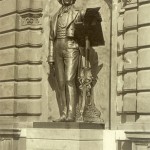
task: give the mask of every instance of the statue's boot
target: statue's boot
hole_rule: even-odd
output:
[[[52,121],[55,122],[66,122],[66,115],[64,114],[60,116],[61,117],[55,120]]]
[[[67,113],[67,108],[65,106],[64,108],[60,117],[61,118],[59,118],[55,120],[52,121],[54,122],[66,122],[67,115],[66,111]]]
[[[66,119],[67,122],[75,122],[75,116],[73,112],[71,111],[69,111]]]

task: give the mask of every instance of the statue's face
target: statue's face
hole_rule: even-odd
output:
[[[67,6],[73,4],[73,0],[62,0],[62,4]]]

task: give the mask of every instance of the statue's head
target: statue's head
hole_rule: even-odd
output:
[[[68,6],[74,4],[76,0],[58,0],[58,1],[61,5],[65,5]]]

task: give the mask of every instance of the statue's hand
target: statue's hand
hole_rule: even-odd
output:
[[[51,62],[49,63],[50,67],[50,74],[53,73],[51,74],[55,75],[55,71],[54,62]]]
[[[50,67],[53,67],[54,66],[54,62],[49,62]]]

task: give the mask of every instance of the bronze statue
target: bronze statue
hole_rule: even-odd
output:
[[[75,9],[73,5],[75,2],[75,0],[59,0],[59,3],[63,5],[62,6],[59,11],[55,14],[51,20],[50,27],[51,32],[50,35],[50,49],[49,62],[52,66],[54,62],[55,67],[55,71],[59,89],[59,93],[61,98],[62,106],[62,113],[60,117],[57,121],[75,121],[75,113],[76,97],[76,93],[75,76],[76,78],[78,64],[79,54],[78,44],[74,38],[74,21],[79,14],[79,11]]]
[[[66,121],[70,122],[75,121],[76,111],[77,94],[75,80],[78,70],[80,52],[79,48],[79,44],[83,45],[82,44],[84,40],[80,40],[80,38],[86,38],[82,35],[86,34],[81,32],[81,36],[79,31],[75,30],[81,27],[82,28],[79,23],[83,23],[83,20],[85,13],[84,11],[81,11],[75,8],[74,4],[76,0],[58,0],[58,1],[62,6],[56,14],[51,18],[50,25],[50,37],[49,56],[48,61],[51,67],[53,67],[54,66],[56,77],[58,83],[59,93],[61,100],[62,112],[60,113],[60,117],[57,121],[62,122]]]

